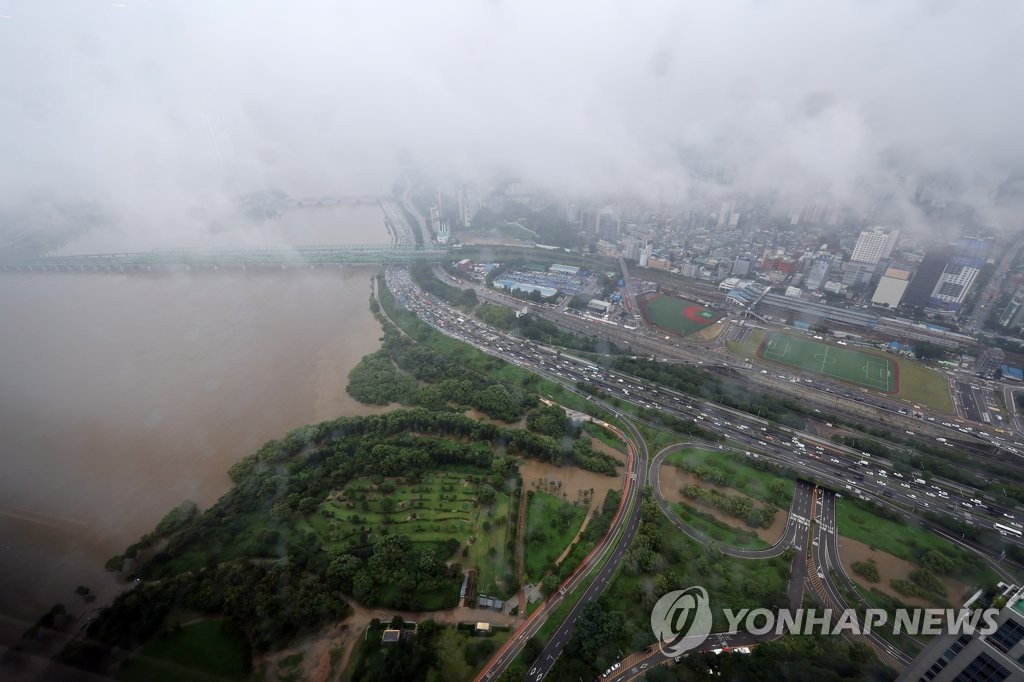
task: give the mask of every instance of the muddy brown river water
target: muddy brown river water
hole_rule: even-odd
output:
[[[345,392],[348,371],[364,355],[379,347],[380,328],[368,309],[370,281],[379,267],[347,267],[334,269],[139,275],[89,274],[0,274],[0,642],[12,640],[54,603],[63,602],[76,614],[86,607],[73,590],[82,583],[98,594],[97,605],[109,599],[120,587],[102,564],[148,531],[172,507],[188,498],[207,508],[229,488],[228,466],[294,427],[342,415],[365,414],[380,410],[355,403]],[[361,209],[348,216],[366,228],[349,235],[347,242],[384,243],[388,238],[378,211]]]

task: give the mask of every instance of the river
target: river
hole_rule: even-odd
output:
[[[97,605],[111,598],[120,587],[103,563],[152,528],[168,509],[189,498],[205,509],[229,489],[228,467],[267,441],[301,425],[339,416],[380,412],[353,401],[345,391],[347,372],[361,357],[379,347],[380,328],[368,310],[370,279],[380,268],[363,266],[334,269],[141,275],[65,274],[0,274],[0,545],[0,643],[20,633],[56,601],[78,614],[87,607],[73,589],[81,583],[98,594]],[[334,236],[333,243],[382,243],[388,239],[379,210],[358,208],[348,215],[346,238],[327,217],[345,209],[320,209],[318,222],[293,243],[311,243],[313,235]]]

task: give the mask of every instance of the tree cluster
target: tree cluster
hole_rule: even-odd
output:
[[[304,630],[343,618],[349,614],[348,604],[335,593],[325,589],[321,578],[296,563],[288,561],[270,563],[246,560],[235,560],[198,571],[182,573],[154,583],[144,583],[120,595],[89,624],[86,637],[64,650],[59,657],[61,662],[98,673],[106,670],[113,655],[138,647],[158,632],[173,609],[184,609],[223,616],[227,631],[238,633],[256,650],[266,650],[283,644]]]
[[[901,594],[911,597],[921,597],[937,603],[944,603],[948,593],[946,587],[932,571],[926,568],[921,568],[911,572],[906,579],[894,579],[889,582],[892,588]]]
[[[66,660],[94,669],[105,669],[112,651],[133,649],[159,630],[172,608],[184,608],[224,618],[257,650],[282,645],[301,630],[343,617],[348,609],[340,594],[347,593],[367,603],[414,609],[457,598],[460,566],[449,562],[459,542],[415,543],[407,536],[382,534],[373,542],[357,537],[326,552],[316,534],[306,531],[307,520],[332,491],[340,490],[357,477],[378,477],[382,488],[389,483],[383,476],[414,478],[437,466],[452,465],[481,469],[479,503],[487,504],[486,494],[515,472],[515,456],[558,462],[566,456],[565,444],[543,435],[475,420],[454,412],[434,412],[419,408],[373,416],[342,418],[296,429],[232,466],[229,473],[236,485],[208,510],[197,516],[193,503],[182,504],[157,525],[165,544],[148,543],[149,555],[141,553],[133,574],[145,580],[100,614],[90,629],[90,643],[69,649]]]
[[[392,325],[385,325],[383,345],[381,349],[361,359],[349,374],[348,392],[361,402],[380,405],[397,402],[408,405],[418,405],[433,410],[473,407],[493,418],[512,423],[519,419],[525,410],[536,402],[536,397],[517,389],[511,389],[448,359],[443,355],[402,335]]]
[[[694,485],[686,485],[680,490],[685,497],[708,504],[731,516],[743,520],[751,527],[769,527],[774,519],[774,515],[777,510],[772,506],[767,506],[760,508],[755,508],[752,499],[742,495],[728,495],[718,490],[705,488]]]
[[[854,572],[871,582],[879,582],[880,578],[877,562],[870,558],[865,561],[853,561],[852,568]]]
[[[793,427],[802,428],[804,423],[801,415],[805,409],[796,401],[754,390],[735,381],[681,364],[662,363],[642,358],[618,357],[611,362],[615,369],[690,395],[696,396]]]
[[[368,606],[374,606],[382,602],[382,592],[386,590],[391,596],[386,600],[389,606],[397,608],[418,608],[423,607],[418,595],[446,591],[454,596],[460,579],[461,567],[444,561],[458,548],[458,542],[454,540],[446,546],[417,547],[407,535],[382,535],[369,549],[357,547],[342,547],[332,551],[326,573],[328,587],[351,595],[354,599]]]
[[[447,284],[436,277],[430,264],[424,263],[415,263],[410,268],[410,277],[415,284],[425,291],[454,306],[469,310],[476,306],[478,302],[476,291],[472,288],[464,289]]]
[[[476,316],[488,324],[526,339],[541,344],[566,348],[586,352],[618,353],[622,352],[614,343],[565,331],[550,321],[531,314],[517,317],[514,310],[507,307],[483,302],[475,312]],[[533,300],[532,296],[527,299]]]

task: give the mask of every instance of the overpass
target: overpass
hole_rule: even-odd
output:
[[[444,261],[448,255],[447,249],[432,247],[380,245],[302,246],[265,248],[199,249],[156,250],[147,252],[45,256],[21,258],[0,258],[0,272],[50,272],[141,271],[167,269],[201,269],[316,267],[349,264],[382,264]]]

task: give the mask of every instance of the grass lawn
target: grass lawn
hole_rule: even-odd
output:
[[[950,575],[970,586],[994,584],[996,576],[988,567],[950,542],[920,527],[881,517],[845,499],[836,501],[837,533],[920,566],[920,556],[930,550],[938,550],[952,559],[955,565]]]
[[[765,337],[758,353],[761,358],[883,392],[896,393],[899,389],[899,367],[889,357],[864,352],[860,350],[773,331]]]
[[[729,351],[742,358],[748,360],[754,359],[766,333],[764,329],[752,329],[746,339],[743,343],[732,340],[726,342],[726,346]]]
[[[665,330],[684,336],[688,335],[712,325],[723,316],[718,312],[689,300],[661,294],[644,295],[639,299],[638,303],[642,313],[648,322]]]
[[[351,544],[371,544],[384,529],[390,534],[405,533],[417,543],[440,543],[453,538],[468,547],[466,557],[461,560],[466,568],[475,568],[478,573],[478,591],[490,594],[502,594],[496,582],[512,570],[507,548],[509,497],[505,490],[495,491],[493,504],[479,507],[476,502],[477,489],[485,477],[482,472],[466,473],[458,471],[442,470],[428,473],[417,483],[406,483],[399,479],[387,479],[380,487],[363,478],[352,482],[339,494],[329,497],[308,519],[309,525],[326,547]]]
[[[490,637],[481,637],[452,627],[442,629],[438,634],[435,643],[439,670],[429,669],[427,677],[428,682],[445,682],[451,680],[471,680],[483,665],[490,657],[481,653],[479,662],[474,666],[467,663],[465,657],[466,647],[470,645],[481,646],[481,642],[487,642],[493,646],[493,651],[497,651],[511,636],[511,631],[497,631]]]
[[[954,410],[948,382],[946,376],[922,364],[909,360],[899,359],[900,385],[899,396],[907,399],[913,402],[947,414],[954,414]]]
[[[770,545],[761,539],[751,530],[727,524],[709,514],[705,514],[685,504],[673,503],[672,508],[684,523],[719,543],[729,546],[744,549],[767,549]],[[737,524],[742,524],[742,520],[736,519]]]
[[[117,674],[117,680],[147,682],[174,682],[185,679],[201,681],[206,680],[244,680],[249,678],[249,658],[244,646],[236,640],[224,633],[220,621],[203,621],[182,627],[179,631],[157,636],[122,665]]]
[[[744,456],[724,451],[693,448],[673,452],[666,457],[665,462],[669,464],[681,464],[697,467],[706,466],[730,473],[728,487],[761,501],[771,501],[782,509],[788,509],[791,503],[795,485],[794,481],[757,468],[747,463]],[[777,501],[773,501],[770,491],[770,484],[778,479],[785,483],[784,496]]]
[[[680,441],[680,436],[672,432],[668,432],[654,429],[642,423],[636,425],[648,447],[650,453],[655,453],[670,445]],[[619,407],[625,412],[630,412],[638,416],[644,417],[644,408],[639,408],[616,398],[609,401]]]
[[[535,491],[528,494],[527,523],[525,553],[525,568],[527,580],[531,582],[539,580],[546,572],[546,568],[558,558],[576,535],[586,515],[585,507],[572,504],[550,494]]]
[[[620,452],[626,453],[626,446],[621,440],[605,429],[597,425],[590,422],[584,422],[583,429],[587,434],[614,449]]]
[[[708,593],[714,618],[713,631],[726,631],[728,627],[722,608],[782,607],[786,605],[786,588],[790,573],[790,561],[781,557],[753,561],[726,557],[689,539],[674,528],[667,519],[660,515],[655,522],[662,540],[655,566],[649,571],[631,571],[627,564],[615,576],[602,600],[611,609],[625,614],[626,623],[622,630],[624,636],[646,641],[624,642],[632,651],[654,641],[650,629],[650,614],[653,603],[667,591],[697,585],[704,586]]]
[[[846,598],[847,602],[856,608],[860,617],[864,618],[864,609],[857,596],[861,596],[871,608],[884,610],[890,614],[890,621],[893,617],[893,612],[900,608],[908,608],[900,600],[889,596],[872,587],[867,589],[862,583],[858,582],[860,588],[856,593],[839,586],[839,591]],[[894,626],[892,622],[888,622],[878,627],[874,628],[885,640],[895,645],[908,654],[915,655],[920,652],[921,646],[912,638],[903,633],[898,635],[893,632]],[[917,636],[916,639],[927,644],[930,638],[926,636]],[[836,584],[841,585],[835,573],[835,569],[831,569],[833,579]],[[860,580],[860,575],[855,577]]]
[[[492,508],[477,517],[475,528],[477,541],[470,548],[469,563],[477,568],[477,592],[497,596],[508,597],[510,592],[503,582],[504,576],[513,573],[513,556],[507,547],[509,531],[509,523],[515,523],[515,519],[509,519],[510,500],[507,494],[497,494]],[[489,522],[489,530],[484,529],[484,521]]]
[[[203,547],[215,547],[218,561],[226,561],[239,557],[276,557],[289,538],[297,529],[288,524],[275,519],[266,511],[256,511],[238,515],[238,520],[231,532],[226,531],[214,536],[208,536],[203,544],[198,548],[190,549],[156,569],[158,575],[175,575],[200,569],[205,566],[209,556]],[[276,534],[277,539],[269,543],[261,540],[265,533]]]
[[[889,355],[879,350],[843,347],[785,333],[754,330],[743,344],[728,340],[726,345],[731,352],[746,359],[757,357],[763,360],[820,374],[856,385],[890,393],[943,413],[952,414],[954,410],[947,379],[943,374],[910,359]],[[892,366],[892,382],[887,373]]]

